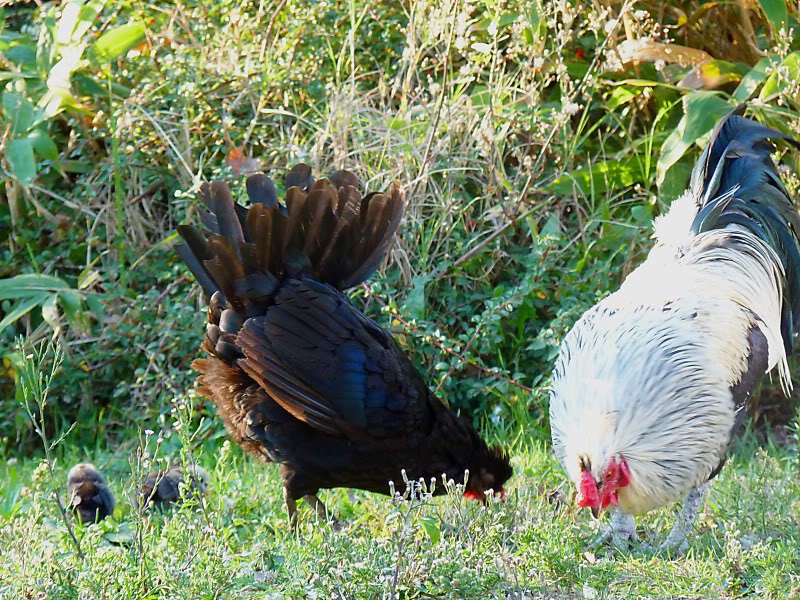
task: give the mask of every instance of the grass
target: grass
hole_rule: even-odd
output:
[[[360,492],[330,491],[322,496],[345,527],[337,532],[304,508],[297,533],[289,530],[276,468],[255,463],[228,446],[194,456],[213,473],[210,491],[204,501],[156,514],[140,513],[127,499],[134,485],[126,452],[88,457],[68,448],[59,465],[64,478],[69,462],[91,458],[105,470],[120,502],[112,520],[76,529],[86,558],[80,560],[57,513],[43,470],[34,460],[9,461],[0,468],[0,504],[2,508],[0,598],[421,598],[800,598],[800,482],[796,449],[761,447],[748,436],[714,485],[687,555],[673,558],[632,550],[629,554],[590,548],[598,527],[589,514],[553,500],[551,492],[558,490],[570,497],[561,472],[546,446],[517,447],[514,460],[515,475],[506,503],[494,502],[483,508],[455,496],[400,501]],[[654,542],[664,538],[671,526],[675,510],[651,513],[639,521],[639,535]]]
[[[755,400],[758,436],[748,434],[716,483],[687,556],[673,558],[590,550],[597,525],[569,502],[570,490],[550,453],[547,414],[548,376],[562,337],[581,312],[617,286],[649,249],[650,223],[683,188],[714,118],[749,99],[753,116],[768,124],[800,135],[800,20],[789,6],[789,32],[780,29],[781,3],[754,3],[744,15],[738,4],[681,0],[665,10],[640,2],[590,3],[513,0],[385,2],[374,0],[239,0],[160,2],[113,0],[78,11],[78,0],[0,7],[0,78],[5,101],[0,104],[0,279],[22,274],[57,276],[75,290],[20,300],[0,286],[0,321],[18,313],[22,302],[34,302],[0,331],[0,592],[2,598],[537,598],[799,598],[800,524],[796,396],[789,403],[768,383]],[[508,502],[481,509],[456,497],[398,502],[362,493],[326,492],[324,498],[346,527],[338,533],[306,512],[297,535],[289,531],[275,468],[253,464],[230,445],[210,403],[186,403],[194,378],[190,368],[204,333],[205,310],[197,288],[170,249],[177,223],[196,219],[198,182],[222,176],[240,191],[243,178],[232,156],[278,175],[295,161],[308,161],[319,174],[348,167],[373,189],[401,179],[410,200],[397,243],[379,274],[353,293],[353,302],[393,333],[439,395],[512,451],[516,473]],[[107,473],[120,503],[113,520],[75,530],[86,558],[80,559],[56,504],[49,468],[60,486],[73,462],[92,460]],[[212,489],[204,502],[161,514],[144,513],[128,500],[148,470],[190,456],[212,471]],[[65,354],[44,409],[22,403],[25,360],[13,347],[20,334],[31,344],[57,338]],[[722,60],[695,74],[702,90],[678,85],[691,69],[673,60],[686,53],[681,44]],[[680,45],[650,49],[661,58],[621,63],[621,46],[644,38]],[[66,64],[72,97],[42,121],[28,119],[62,81]],[[676,507],[641,518],[639,531],[655,542],[667,535]],[[110,59],[93,51],[98,38],[140,31]],[[781,168],[790,191],[800,190],[795,153],[781,151]],[[34,138],[36,167],[9,156],[8,149],[28,148]],[[777,421],[773,442],[763,442],[766,421]],[[567,496],[566,507],[551,503],[554,490]],[[41,439],[59,442],[44,452]]]

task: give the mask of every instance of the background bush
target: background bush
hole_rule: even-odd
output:
[[[204,331],[203,298],[170,249],[177,223],[195,218],[197,188],[202,180],[225,177],[240,195],[246,172],[257,169],[280,175],[295,161],[307,161],[320,173],[350,168],[370,187],[383,187],[396,178],[402,180],[410,203],[398,241],[380,274],[353,295],[366,311],[395,333],[441,396],[500,434],[524,422],[528,434],[545,440],[549,372],[561,337],[583,310],[616,286],[647,252],[651,219],[685,188],[692,165],[716,120],[743,101],[760,120],[787,132],[799,132],[797,13],[783,2],[711,3],[606,3],[448,0],[440,2],[195,0],[160,2],[66,0],[62,2],[24,3],[0,9],[1,156],[0,227],[4,241],[0,254],[0,434],[9,448],[34,448],[32,433],[16,399],[19,361],[12,344],[19,333],[33,341],[56,334],[65,349],[65,361],[52,393],[50,426],[79,444],[92,448],[125,444],[127,430],[165,421],[173,398],[192,386],[191,364]],[[767,386],[755,411],[783,423],[792,410]],[[797,188],[797,155],[790,153],[780,159],[791,188]],[[208,424],[207,439],[223,439],[219,421]]]

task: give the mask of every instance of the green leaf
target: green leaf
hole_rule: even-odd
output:
[[[412,288],[407,297],[403,307],[403,312],[412,318],[420,320],[425,319],[426,311],[425,286],[431,278],[430,274],[420,275],[414,277],[412,283]]]
[[[748,66],[744,64],[714,59],[695,66],[687,75],[682,78],[678,85],[681,87],[692,89],[705,89],[707,90],[716,89],[728,83],[735,81],[739,81],[748,73]]]
[[[549,185],[548,190],[559,195],[571,195],[576,191],[584,196],[600,195],[609,190],[624,188],[643,181],[643,175],[638,162],[631,160],[624,162],[617,160],[607,160],[594,163],[587,167],[583,167],[563,175]]]
[[[689,157],[684,157],[668,169],[665,175],[663,183],[659,187],[659,201],[668,203],[677,198],[687,189],[690,180],[691,172],[694,166]]]
[[[785,73],[781,76],[777,70],[770,74],[759,95],[759,100],[766,101],[775,94],[781,91],[779,84],[787,81],[791,83],[796,81],[800,75],[800,52],[792,52],[782,61],[781,66],[786,68],[780,70]]]
[[[105,4],[105,1],[100,1],[68,0],[63,6],[61,16],[58,23],[55,35],[55,40],[58,45],[66,46],[79,41],[90,27]]]
[[[70,289],[69,285],[58,277],[44,274],[22,274],[10,278],[0,279],[0,300],[25,298],[62,291]]]
[[[40,129],[35,129],[29,133],[27,137],[30,140],[34,150],[41,160],[57,160],[59,156],[58,148],[49,135],[44,131]]]
[[[31,70],[35,69],[36,65],[36,47],[34,44],[20,43],[12,46],[7,50],[3,52],[6,59],[22,69]]]
[[[629,102],[642,93],[642,89],[636,89],[632,90],[620,85],[619,87],[614,88],[605,103],[606,108],[611,111]]]
[[[141,43],[145,38],[145,23],[137,22],[130,23],[117,27],[103,34],[94,44],[94,51],[97,57],[102,60],[108,62],[112,61],[128,52],[128,51]]]
[[[430,516],[426,516],[421,519],[421,522],[430,540],[432,545],[436,545],[441,537],[440,527],[437,518]]]
[[[35,109],[33,104],[25,97],[18,93],[6,91],[3,95],[2,101],[3,113],[6,120],[11,123],[11,134],[16,137],[21,135],[29,129],[33,123]]]
[[[701,137],[710,132],[720,119],[731,111],[732,107],[715,92],[707,91],[697,91],[686,95],[683,99],[684,109],[684,114],[677,127],[667,138],[663,144],[657,166],[657,184],[660,188],[664,180],[666,173],[685,153],[692,144],[699,141]]]
[[[773,56],[763,58],[756,63],[742,79],[733,93],[733,98],[739,103],[747,102],[755,91],[767,78],[770,72],[770,68],[775,66],[779,61],[778,57]]]
[[[784,0],[759,0],[762,9],[776,32],[779,30],[788,22],[788,12],[786,4]]]
[[[75,322],[80,318],[81,300],[81,295],[77,290],[69,289],[60,293],[61,302],[67,319],[71,322]]]
[[[556,212],[552,212],[542,229],[540,234],[542,238],[561,239],[562,235],[562,229],[560,220],[558,215]]]
[[[636,205],[631,208],[631,215],[633,219],[638,225],[645,226],[651,224],[653,217],[653,213],[652,206],[648,204],[639,204],[641,205]]]
[[[50,296],[44,292],[22,300],[0,321],[0,332],[39,305],[43,304]]]
[[[96,320],[100,321],[104,314],[104,309],[102,303],[97,296],[93,294],[90,294],[85,297],[87,306],[95,318]]]
[[[33,151],[33,146],[31,140],[24,138],[14,139],[7,143],[6,148],[6,157],[13,175],[18,181],[24,185],[30,184],[36,176],[37,169]]]

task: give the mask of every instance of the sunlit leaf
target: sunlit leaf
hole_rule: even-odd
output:
[[[589,166],[580,168],[563,175],[548,186],[549,191],[559,195],[570,195],[577,192],[584,196],[603,194],[608,190],[624,188],[643,181],[643,174],[638,162],[634,161],[605,160],[594,162]]]
[[[97,57],[105,61],[113,61],[141,43],[145,38],[145,27],[144,23],[138,22],[132,22],[127,24],[117,27],[103,34],[95,43],[93,48]]]
[[[439,541],[441,537],[441,533],[438,519],[432,516],[426,516],[421,519],[421,522],[430,540],[432,545],[436,545]]]
[[[62,46],[67,46],[74,42],[79,41],[95,21],[97,16],[104,6],[106,2],[97,0],[87,2],[83,0],[69,0],[63,4],[61,16],[57,25],[55,39],[56,43]]]
[[[739,81],[748,71],[747,65],[721,60],[711,60],[696,66],[679,82],[678,86],[690,89],[700,89],[713,90],[733,81]]]
[[[770,68],[779,63],[779,57],[772,56],[763,58],[756,63],[742,79],[733,94],[733,98],[740,103],[748,101],[755,91],[769,76]]]
[[[642,89],[630,89],[626,87],[621,86],[614,88],[605,103],[606,108],[611,111],[612,111],[634,99],[637,96],[642,93]]]
[[[780,91],[779,86],[782,81],[792,83],[797,81],[800,76],[800,52],[791,52],[781,63],[781,69],[775,71],[770,74],[759,95],[759,100],[763,101],[767,100]]]
[[[713,60],[712,56],[705,51],[681,45],[665,43],[644,39],[624,40],[617,48],[621,62],[625,64],[636,62],[656,62],[661,61],[686,67],[695,65]]]
[[[697,91],[689,94],[683,98],[684,114],[677,127],[667,138],[663,144],[657,166],[657,183],[660,187],[664,180],[667,170],[681,158],[692,144],[698,141],[701,137],[710,132],[718,121],[733,109],[718,93],[707,91]]]

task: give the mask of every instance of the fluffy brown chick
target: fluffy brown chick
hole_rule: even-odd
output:
[[[175,503],[181,499],[181,485],[184,481],[184,471],[188,475],[191,487],[190,495],[205,495],[210,481],[210,476],[206,470],[196,465],[189,465],[185,469],[178,464],[165,471],[160,471],[149,474],[141,488],[140,496],[145,504],[160,507]]]
[[[115,499],[103,475],[92,463],[80,463],[70,469],[67,479],[67,490],[68,506],[78,517],[84,523],[99,522],[112,514],[115,506]]]

